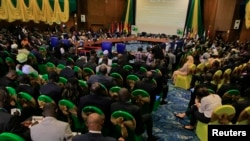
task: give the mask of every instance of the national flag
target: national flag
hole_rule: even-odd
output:
[[[124,24],[123,31],[127,33],[130,31],[132,30],[128,28],[131,26],[129,25],[134,24],[134,0],[127,0],[127,6],[124,18]]]
[[[119,32],[121,32],[122,34],[123,30],[123,25],[122,20],[119,25]]]
[[[116,22],[115,26],[116,24],[116,32],[119,33],[120,32],[119,27],[119,22]]]
[[[200,37],[202,36],[203,32],[202,18],[201,11],[200,0],[191,0],[191,4],[190,5],[187,19],[186,24],[187,28],[188,28],[192,29],[191,34],[191,38],[195,38],[196,34]]]

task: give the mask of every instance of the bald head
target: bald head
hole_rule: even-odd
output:
[[[104,123],[104,120],[102,116],[96,113],[94,113],[90,114],[87,118],[87,124],[86,122],[88,129],[88,130],[101,131],[103,123]]]
[[[145,79],[146,78],[150,80],[153,79],[153,73],[151,71],[147,71],[145,75]]]
[[[130,100],[130,94],[128,89],[126,88],[121,88],[118,93],[119,99],[121,102],[126,102]]]

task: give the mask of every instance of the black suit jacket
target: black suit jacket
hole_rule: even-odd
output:
[[[61,94],[63,89],[60,86],[53,82],[48,82],[48,83],[40,87],[40,94],[43,94],[49,96],[57,103],[61,98]]]
[[[9,113],[2,111],[0,111],[0,133],[7,131],[8,131],[9,127],[8,121],[9,122],[11,118],[11,116]]]
[[[19,84],[16,88],[16,92],[18,93],[20,92],[24,92],[28,93],[36,99],[38,98],[39,94],[39,88],[33,86],[20,84],[20,86]]]
[[[112,103],[112,99],[110,97],[106,96],[99,95],[95,94],[87,94],[89,95],[82,96],[80,99],[78,109],[78,116],[81,117],[81,112],[83,107],[84,108],[86,106],[95,106],[101,109],[105,115],[105,121],[104,126],[108,126],[111,125],[110,117],[111,113],[110,111],[110,107]]]
[[[142,119],[142,114],[140,108],[139,106],[138,108],[138,106],[128,102],[127,103],[123,102],[116,102],[111,105],[111,113],[116,112],[114,111],[120,110],[125,111],[131,114],[135,119],[136,123],[136,127],[135,132],[137,135],[141,135],[144,131],[144,127]]]
[[[142,89],[149,93],[150,97],[150,112],[152,112],[154,106],[156,95],[157,95],[156,86],[154,86],[152,82],[150,81],[152,80],[147,80],[143,79],[145,80],[139,81],[136,82],[133,90],[140,89]]]
[[[237,120],[242,110],[243,110],[250,105],[250,98],[246,97],[244,98],[242,99],[244,100],[240,100],[232,104],[234,107],[236,111],[234,118],[232,119],[232,123],[236,123]]]
[[[16,81],[14,81],[5,76],[4,76],[0,78],[0,86],[7,87],[5,86],[9,86],[15,88],[16,88],[17,84]]]
[[[65,68],[61,70],[59,76],[64,77],[67,79],[74,77],[77,77],[77,73],[72,69],[68,67],[65,67]]]
[[[98,82],[104,85],[108,90],[112,87],[115,86],[115,82],[113,78],[109,76],[101,75],[102,74],[98,75],[94,75],[90,76],[89,80],[87,82],[90,87],[93,83]]]
[[[97,133],[86,133],[86,134],[74,136],[72,140],[73,141],[116,141],[116,139],[111,137],[105,137],[101,134]]]
[[[221,97],[226,93],[224,92],[228,92],[227,91],[232,89],[236,89],[240,91],[241,89],[240,85],[236,84],[223,84],[218,90],[217,94]]]
[[[0,110],[0,135],[3,132],[11,132],[16,134],[22,137],[27,141],[31,141],[30,135],[30,131],[29,128],[22,126],[20,122],[20,118],[17,116],[13,116],[6,112],[7,111]]]

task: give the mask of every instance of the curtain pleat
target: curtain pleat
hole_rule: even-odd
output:
[[[29,0],[27,5],[24,0],[16,0],[15,6],[12,0],[1,0],[0,13],[0,20],[7,20],[8,22],[12,22],[18,20],[20,20],[24,22],[33,21],[36,23],[43,22],[50,24],[57,23],[59,24],[63,22],[67,22],[69,18],[70,8],[69,4],[69,0],[64,0],[64,4],[63,11],[60,5],[59,0],[54,0],[54,7],[52,7],[49,0],[43,0],[41,9],[37,0]]]

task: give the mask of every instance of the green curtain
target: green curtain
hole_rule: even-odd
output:
[[[135,7],[134,9],[135,1],[133,0],[127,0],[126,10],[125,10],[123,18],[124,26],[123,30],[127,32],[130,32],[130,26],[135,23]]]
[[[197,35],[199,35],[200,38],[203,34],[203,30],[202,15],[201,7],[200,3],[201,4],[200,0],[191,0],[191,5],[190,3],[189,11],[186,24],[186,31],[190,32],[191,33],[191,37],[193,37]]]

